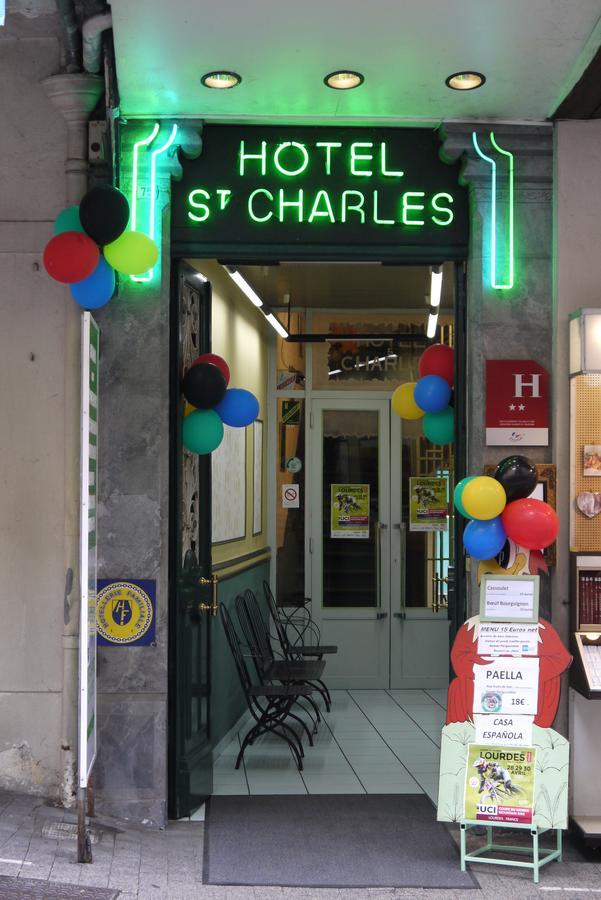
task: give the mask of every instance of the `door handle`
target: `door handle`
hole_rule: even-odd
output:
[[[387,614],[381,614],[381,537],[382,531],[387,528],[387,523],[377,522],[375,527],[376,551],[376,595],[378,612],[377,615],[377,619],[385,618]]]
[[[401,565],[400,582],[400,608],[398,612],[394,614],[396,618],[402,619],[406,619],[406,531],[406,527],[405,523],[396,523],[394,527],[400,531],[400,561]]]
[[[202,586],[211,586],[211,603],[198,602],[198,608],[200,612],[210,612],[211,616],[216,617],[218,613],[219,606],[217,597],[218,583],[218,577],[216,574],[212,574],[210,578],[203,577],[199,578],[198,583]]]

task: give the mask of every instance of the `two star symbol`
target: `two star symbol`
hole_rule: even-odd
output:
[[[525,411],[525,405],[520,403],[517,407],[518,411]],[[509,410],[511,411],[516,411],[516,405],[512,403],[512,404],[509,405]]]

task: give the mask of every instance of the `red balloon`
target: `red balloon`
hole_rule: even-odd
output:
[[[196,358],[191,365],[191,367],[200,363],[207,363],[215,365],[221,372],[225,378],[226,386],[229,384],[230,374],[229,366],[223,358],[218,355],[211,353],[205,353]]]
[[[59,283],[72,284],[83,280],[90,276],[98,264],[100,252],[98,247],[90,237],[80,232],[68,231],[55,235],[46,245],[43,255],[43,264],[48,274]]]
[[[501,515],[502,523],[509,538],[522,547],[534,550],[544,549],[554,542],[559,532],[559,519],[555,511],[548,503],[536,499],[527,498],[516,500],[507,504]]]
[[[454,352],[452,348],[441,344],[434,344],[427,348],[421,355],[418,366],[420,379],[428,375],[437,375],[443,378],[452,387],[454,383]]]

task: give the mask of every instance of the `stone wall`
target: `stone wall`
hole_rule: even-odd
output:
[[[471,188],[471,227],[467,282],[467,422],[468,428],[467,473],[481,473],[485,464],[496,463],[517,450],[515,446],[487,447],[485,433],[485,363],[487,359],[533,359],[546,367],[550,375],[550,395],[554,393],[553,216],[552,195],[553,175],[553,129],[545,126],[484,126],[479,123],[476,129],[481,148],[489,147],[488,136],[492,128],[500,146],[515,155],[515,287],[510,290],[494,290],[489,286],[490,244],[485,229],[489,228],[491,209],[491,187],[490,168],[475,152],[472,141],[474,127],[450,125],[446,127],[445,152],[454,157],[465,151],[464,177]],[[550,577],[541,576],[541,615],[551,618],[560,612],[553,607],[551,596],[555,572]],[[549,447],[524,447],[522,452],[534,462],[551,462],[555,423],[551,418]],[[468,615],[478,611],[479,592],[472,572],[469,586]],[[503,201],[507,199],[507,185],[503,183],[500,196]]]
[[[2,646],[0,657],[0,787],[59,798],[63,781],[61,754],[61,710],[63,670],[62,643],[63,623],[75,613],[70,605],[75,595],[65,596],[64,519],[65,467],[65,315],[71,300],[68,290],[49,279],[41,266],[41,253],[52,232],[52,221],[65,204],[66,127],[49,102],[40,82],[60,69],[60,22],[51,9],[35,18],[9,13],[0,34],[0,81],[2,85],[2,126],[0,133],[0,385],[1,428],[0,433],[0,547]]]

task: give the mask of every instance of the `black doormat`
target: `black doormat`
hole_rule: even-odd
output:
[[[203,878],[205,884],[307,887],[404,887],[450,889],[478,888],[479,884],[470,872],[461,873],[458,850],[445,826],[437,822],[434,806],[425,795],[270,795],[266,796],[215,796],[210,799],[206,813]]]
[[[119,896],[119,891],[112,889],[85,886],[76,884],[69,884],[8,876],[0,876],[0,900],[70,900],[70,898],[78,898],[78,900],[114,900]]]

